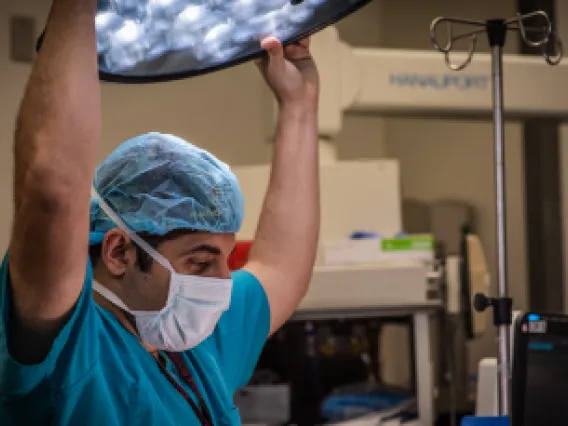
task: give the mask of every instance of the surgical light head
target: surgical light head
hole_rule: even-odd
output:
[[[136,83],[165,81],[189,77],[225,68],[261,56],[260,40],[267,36],[275,36],[285,44],[297,41],[335,22],[366,4],[371,0],[99,0],[96,21],[98,60],[101,79],[105,81]]]
[[[156,133],[149,133],[132,139],[119,146],[96,170],[94,188],[133,232],[162,236],[177,230],[193,230],[217,233],[235,233],[241,228],[244,212],[244,199],[236,177],[226,165],[211,154],[175,136]],[[104,235],[117,226],[103,211],[95,200],[91,202],[90,245],[101,243]]]

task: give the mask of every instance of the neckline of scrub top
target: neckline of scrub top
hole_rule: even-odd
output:
[[[206,403],[201,393],[196,385],[192,375],[179,353],[165,352],[165,355],[171,360],[181,377],[195,395],[199,403],[199,408],[195,403],[189,394],[180,385],[176,379],[167,371],[165,363],[157,349],[143,342],[138,333],[126,316],[124,311],[107,300],[96,292],[92,292],[95,302],[115,316],[123,327],[137,338],[139,342],[153,357],[156,361],[162,373],[170,383],[186,401],[190,406],[199,420],[202,426],[213,426],[212,416]]]
[[[147,344],[141,340],[139,335],[136,329],[135,329],[122,310],[101,296],[97,292],[93,292],[93,297],[96,303],[113,314],[124,328],[136,337],[141,345],[159,362],[159,353],[157,349]]]

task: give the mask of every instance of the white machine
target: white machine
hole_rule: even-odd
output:
[[[332,141],[341,129],[343,113],[348,110],[413,116],[464,117],[491,117],[491,82],[490,55],[479,55],[466,72],[454,73],[448,70],[436,52],[354,48],[339,39],[337,29],[330,27],[313,37],[313,51],[321,73],[322,89],[319,118],[321,139],[320,146],[322,193],[322,220],[321,241],[323,245],[348,237],[352,231],[362,229],[389,236],[401,231],[401,195],[397,162],[393,160],[358,162],[338,162]],[[440,301],[429,301],[426,296],[427,269],[422,262],[410,259],[406,262],[385,262],[346,267],[324,267],[321,252],[311,288],[297,314],[302,317],[358,316],[361,312],[400,311],[410,312],[414,317],[419,421],[420,426],[432,426],[434,419],[433,400],[435,394],[432,377],[429,314],[441,305]],[[504,89],[506,117],[544,115],[564,118],[568,115],[568,63],[550,68],[539,58],[504,55],[504,70],[507,76]],[[247,215],[239,238],[249,239],[253,236],[269,174],[269,166],[235,167],[244,191]],[[267,99],[266,135],[268,140],[274,127],[275,105]],[[546,67],[546,78],[542,78],[541,70]]]
[[[318,263],[310,289],[302,304],[304,309],[371,307],[388,302],[395,303],[423,303],[427,301],[426,292],[427,266],[416,259],[364,263],[343,268],[339,266],[324,266],[324,246],[345,240],[354,230],[361,229],[391,237],[402,230],[401,216],[401,197],[398,164],[394,159],[364,162],[344,162],[321,164],[321,199],[322,205],[321,246]],[[268,181],[269,166],[234,168],[244,191],[246,216],[239,238],[252,239]],[[361,182],[373,182],[372,189],[356,190],[351,186],[354,178]],[[351,206],[347,215],[345,206]]]
[[[489,54],[477,54],[475,61],[470,64],[465,72],[456,73],[448,70],[438,52],[363,48],[353,48],[340,39],[335,28],[331,27],[314,36],[312,49],[320,70],[322,83],[320,116],[320,134],[331,141],[342,128],[343,111],[359,111],[376,113],[380,115],[393,115],[449,117],[491,117],[491,74]],[[508,117],[537,116],[555,116],[566,119],[568,112],[568,87],[564,84],[568,75],[568,65],[565,61],[556,67],[549,67],[541,58],[516,55],[504,55],[504,71],[506,75],[504,91],[505,112]],[[274,109],[268,108],[268,119],[275,116]],[[273,121],[268,120],[267,133],[273,128]]]
[[[476,408],[475,415],[481,417],[491,417],[499,415],[498,382],[497,357],[483,358],[479,363],[478,370],[477,390],[476,399]],[[511,353],[513,353],[514,339],[514,327],[511,327],[510,339],[511,347]],[[519,311],[513,312],[513,325],[517,319],[523,313]]]

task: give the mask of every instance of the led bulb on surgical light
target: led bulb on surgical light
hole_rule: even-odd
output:
[[[142,29],[135,21],[129,20],[124,22],[120,29],[110,36],[109,41],[109,48],[105,55],[107,67],[119,70],[123,70],[131,68],[135,66],[145,58],[146,50],[143,40],[143,34]]]
[[[142,35],[141,28],[136,22],[132,21],[125,21],[123,25],[114,35],[113,40],[118,43],[125,45],[136,43],[138,42]]]
[[[228,5],[233,19],[238,20],[246,19],[251,17],[255,15],[258,9],[258,5],[257,1],[253,0],[237,0]]]
[[[371,0],[99,0],[96,22],[99,69],[102,79],[108,81],[141,82],[164,81],[201,74],[230,66],[259,56],[263,53],[259,43],[265,36],[275,36],[285,43],[295,41],[331,24],[364,5]]]
[[[187,5],[187,0],[150,0],[147,6],[146,12],[148,15],[153,17],[152,20],[159,20],[161,19],[170,21],[183,12]]]
[[[233,27],[231,23],[221,23],[209,30],[203,39],[201,48],[199,51],[200,55],[198,56],[201,60],[207,57],[212,57],[222,52],[231,48],[231,35]]]
[[[109,47],[109,41],[112,34],[113,34],[123,26],[123,19],[115,13],[111,12],[105,12],[97,15],[96,18],[95,23],[97,34],[97,49],[99,53],[106,51]]]
[[[206,10],[204,6],[191,5],[184,8],[178,17],[179,21],[187,23],[197,23],[200,19],[204,18],[206,14]]]
[[[130,19],[137,19],[145,15],[146,7],[147,9],[148,0],[113,0],[112,3],[111,10],[113,10],[119,15],[125,18]]]

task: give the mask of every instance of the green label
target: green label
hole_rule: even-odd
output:
[[[402,238],[388,239],[383,239],[381,242],[381,247],[384,252],[407,251],[429,251],[433,250],[434,246],[434,240],[432,236],[426,236],[422,235],[420,236],[411,236]]]

